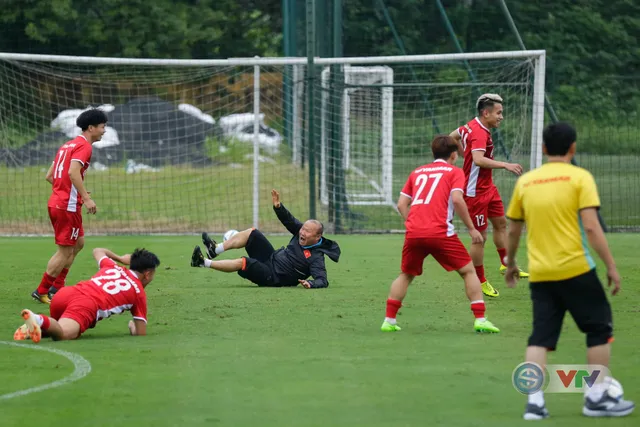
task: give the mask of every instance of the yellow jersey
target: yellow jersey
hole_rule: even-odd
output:
[[[594,178],[587,170],[567,163],[559,162],[550,162],[521,176],[516,183],[506,216],[514,221],[525,221],[527,230],[526,237],[530,278],[530,282],[555,281],[568,279],[585,273],[594,268],[595,263],[589,252],[587,239],[582,224],[579,211],[585,208],[600,208],[600,200]]]

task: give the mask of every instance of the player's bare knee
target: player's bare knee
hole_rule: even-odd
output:
[[[465,278],[467,275],[476,273],[472,261],[461,268],[457,270],[458,274],[462,277]]]
[[[56,337],[51,337],[55,340],[72,340],[78,338],[80,334],[80,324],[76,321],[72,319],[68,318],[60,318],[58,322],[61,333]]]
[[[73,246],[68,246],[58,245],[58,249],[57,252],[65,259],[73,255],[75,249],[75,245]]]
[[[74,247],[74,252],[73,250],[74,255],[78,254],[84,247],[85,245],[85,241],[84,236],[80,237],[79,237],[75,246]]]
[[[490,218],[490,222],[491,222],[494,232],[506,231],[507,225],[506,217],[502,216],[503,217],[496,217]],[[485,239],[486,241],[486,236]]]
[[[404,279],[409,285],[414,280],[416,276],[402,272],[400,275],[401,279]]]

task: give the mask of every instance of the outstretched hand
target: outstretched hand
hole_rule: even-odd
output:
[[[280,194],[274,189],[273,188],[271,192],[272,198],[273,206],[277,208],[279,208],[281,204],[280,199]]]
[[[516,285],[520,277],[520,271],[517,265],[512,265],[514,266],[507,266],[507,269],[505,273],[505,281],[508,287],[513,289]]]
[[[298,279],[298,282],[305,288],[310,289],[311,287],[311,285],[309,281],[301,279]]]

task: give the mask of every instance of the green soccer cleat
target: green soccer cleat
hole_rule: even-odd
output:
[[[488,281],[486,281],[481,284],[483,294],[490,297],[495,298],[499,296],[499,291],[492,286]]]
[[[381,331],[386,332],[394,332],[399,331],[402,329],[396,324],[392,324],[386,321],[384,321],[381,327]]]
[[[486,320],[486,319],[482,321],[478,319],[476,319],[474,323],[474,328],[476,332],[483,333],[499,333],[500,331],[499,329],[488,320]]]

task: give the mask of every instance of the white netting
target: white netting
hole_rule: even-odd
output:
[[[51,188],[42,178],[58,146],[79,133],[74,120],[83,109],[99,106],[109,113],[108,133],[96,146],[86,184],[98,205],[98,215],[85,218],[87,233],[222,231],[252,226],[258,212],[258,225],[268,231],[282,231],[270,208],[269,189],[279,188],[288,204],[299,217],[309,216],[310,197],[317,201],[316,217],[329,223],[340,222],[343,230],[378,231],[402,228],[402,222],[392,207],[410,169],[431,159],[429,142],[436,133],[447,133],[474,117],[476,96],[485,92],[499,93],[504,99],[505,120],[494,136],[497,157],[519,162],[528,167],[532,140],[537,141],[532,123],[534,90],[534,60],[540,53],[496,60],[486,53],[463,61],[454,57],[428,57],[408,63],[396,57],[317,61],[312,80],[305,60],[174,61],[135,61],[108,59],[22,60],[0,53],[0,233],[51,233],[45,207]],[[254,74],[259,64],[259,158],[254,164]],[[496,171],[496,180],[503,195],[508,196],[515,178]],[[309,159],[316,165],[316,194],[309,195]],[[315,95],[312,107],[307,102],[310,89]]]

